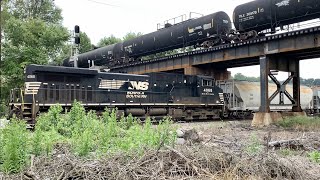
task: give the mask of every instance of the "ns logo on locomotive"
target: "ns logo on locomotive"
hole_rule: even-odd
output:
[[[128,89],[131,90],[141,90],[145,91],[148,90],[149,86],[149,83],[147,82],[142,82],[138,81],[140,82],[134,81],[130,81],[130,85],[131,84]]]
[[[107,107],[117,107],[120,113],[131,114],[142,118],[148,116],[162,117],[170,114],[173,118],[189,120],[221,118],[225,111],[223,91],[215,85],[215,77],[199,76],[192,76],[168,73],[151,73],[143,75],[136,75],[104,72],[87,68],[93,65],[111,67],[141,60],[141,57],[157,53],[189,46],[199,46],[206,48],[222,44],[244,41],[274,32],[280,27],[313,19],[320,18],[320,5],[319,0],[256,0],[236,6],[233,12],[233,24],[236,28],[232,29],[232,22],[227,13],[221,11],[194,19],[190,19],[177,24],[168,24],[163,28],[151,33],[129,40],[103,47],[78,55],[76,63],[77,68],[69,66],[74,66],[74,60],[66,59],[63,63],[63,67],[29,65],[26,69],[25,89],[12,89],[10,104],[11,112],[16,114],[33,124],[38,113],[47,111],[50,106],[57,103],[61,104],[66,108],[70,108],[71,104],[75,99],[82,102],[86,108],[100,111]]]

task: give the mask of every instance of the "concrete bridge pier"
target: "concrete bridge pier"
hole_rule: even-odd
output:
[[[266,55],[259,58],[260,64],[260,87],[261,99],[260,101],[261,105],[259,108],[259,112],[255,113],[252,123],[252,126],[258,126],[256,127],[266,126],[270,125],[270,124],[283,119],[283,115],[278,112],[270,112],[270,102],[279,94],[279,105],[284,105],[284,95],[292,102],[292,111],[285,114],[291,116],[300,115],[305,115],[305,112],[303,112],[300,103],[300,80],[299,59],[291,59],[281,56],[272,56]],[[281,71],[290,72],[288,79],[282,84],[278,81],[274,75],[275,71]],[[269,98],[268,89],[268,78],[269,76],[277,86],[277,90]],[[293,97],[286,91],[286,85],[292,80],[293,87]]]

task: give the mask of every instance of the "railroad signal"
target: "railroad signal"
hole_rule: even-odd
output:
[[[75,36],[75,44],[78,45],[80,44],[80,28],[77,24],[74,28]]]

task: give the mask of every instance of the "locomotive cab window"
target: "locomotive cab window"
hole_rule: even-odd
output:
[[[203,79],[202,82],[202,86],[213,86],[213,80],[209,79]]]

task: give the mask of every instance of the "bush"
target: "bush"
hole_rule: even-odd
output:
[[[57,104],[58,105],[51,106],[48,112],[48,113],[41,114],[38,118],[36,126],[36,128],[41,130],[44,131],[49,131],[53,129],[56,129],[60,121],[62,121],[62,116],[61,114],[62,110],[63,110],[61,105]]]
[[[175,129],[170,118],[166,118],[156,126],[151,123],[151,119],[147,118],[144,124],[140,125],[139,119],[135,118],[131,115],[127,117],[122,116],[118,122],[117,117],[117,109],[108,110],[107,108],[101,117],[97,117],[96,112],[92,111],[86,112],[83,106],[79,102],[74,102],[70,112],[62,113],[63,108],[59,105],[52,106],[47,113],[41,114],[38,120],[33,133],[26,131],[26,124],[15,120],[3,130],[0,130],[0,159],[1,169],[6,172],[19,172],[26,164],[29,152],[37,156],[44,155],[49,156],[52,152],[55,144],[60,143],[71,143],[71,147],[74,153],[79,156],[85,157],[92,153],[96,156],[104,156],[111,155],[115,153],[134,154],[143,154],[146,149],[157,149],[166,144],[171,145],[175,140]]]
[[[13,173],[18,172],[23,169],[26,164],[28,155],[28,151],[27,146],[28,141],[27,136],[28,138],[28,133],[26,129],[26,124],[23,122],[16,119],[11,119],[11,123],[6,126],[2,131],[2,144],[1,148],[2,156],[2,162],[1,169],[5,172],[9,173]]]

